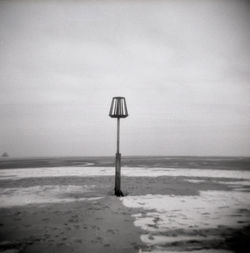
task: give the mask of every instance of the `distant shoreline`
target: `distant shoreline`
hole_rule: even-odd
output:
[[[196,168],[203,169],[201,168],[212,169],[225,169],[229,170],[233,169],[240,170],[250,170],[250,157],[229,157],[209,156],[205,157],[201,156],[122,156],[122,166],[132,167],[169,168]],[[95,167],[114,167],[114,156],[87,156],[85,157],[42,157],[20,158],[13,158],[9,157],[0,159],[0,169],[17,168],[25,168],[48,167],[63,167],[68,166]]]
[[[248,156],[237,156],[235,155],[231,156],[223,155],[221,156],[211,155],[164,155],[122,155],[123,158],[187,158],[185,159],[195,158],[199,159],[201,158],[208,159],[212,158],[213,159],[239,159],[243,158],[246,159],[250,159],[250,155]],[[78,155],[68,156],[22,156],[16,156],[0,157],[0,161],[3,160],[13,160],[34,159],[80,159],[103,158],[113,158],[115,154],[114,152],[114,155],[93,155],[82,156]]]

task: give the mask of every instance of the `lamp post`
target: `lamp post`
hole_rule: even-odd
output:
[[[109,116],[112,118],[117,118],[117,146],[115,164],[115,195],[118,196],[123,196],[123,194],[121,190],[121,163],[120,144],[120,118],[126,118],[128,115],[127,107],[126,105],[126,101],[124,97],[113,97],[110,109]]]

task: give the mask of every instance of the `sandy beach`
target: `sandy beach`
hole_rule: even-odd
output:
[[[156,253],[171,252],[215,253],[246,252],[250,236],[249,228],[250,222],[250,172],[246,170],[205,169],[145,167],[122,167],[122,188],[126,196],[122,198],[113,197],[114,167],[69,166],[71,167],[57,167],[0,169],[0,252],[10,253],[23,252],[31,253],[38,252],[138,252],[152,252]]]
[[[92,0],[0,0],[0,238],[0,253],[250,253],[250,14],[250,1],[242,0]]]

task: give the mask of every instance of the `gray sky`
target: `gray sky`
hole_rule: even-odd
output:
[[[248,1],[210,0],[189,1],[183,0],[175,1],[15,1],[0,1],[0,154],[5,151],[12,156],[81,155],[113,155],[115,151],[115,120],[108,117],[111,98],[118,95],[126,97],[130,116],[121,122],[121,153],[125,155],[250,155],[250,6]]]

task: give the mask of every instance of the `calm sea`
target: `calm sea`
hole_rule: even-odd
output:
[[[210,169],[245,170],[250,170],[250,157],[206,157],[167,156],[128,156],[126,157],[122,157],[122,166],[133,167],[144,167],[177,168],[192,168],[203,169],[201,168]],[[114,157],[45,157],[43,158],[0,158],[0,169],[15,168],[25,168],[48,167],[68,166],[99,167],[107,167],[114,166]]]

